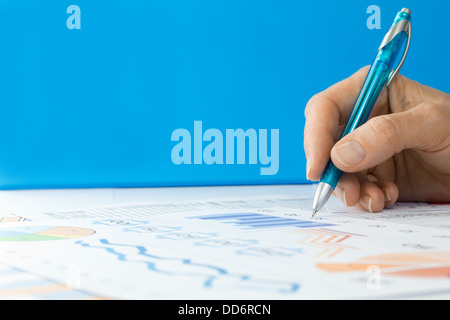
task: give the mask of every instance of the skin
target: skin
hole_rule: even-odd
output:
[[[346,79],[313,96],[305,107],[305,117],[304,146],[307,159],[307,179],[318,182],[330,156],[334,164],[344,172],[333,194],[339,198],[346,206],[356,206],[371,212],[379,212],[385,207],[397,201],[450,202],[450,95],[397,74],[388,87],[384,88],[377,101],[367,122],[340,140],[336,143],[348,117],[369,69],[368,65]]]

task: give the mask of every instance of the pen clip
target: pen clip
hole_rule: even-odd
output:
[[[409,20],[403,19],[405,20],[401,20],[392,27],[385,36],[378,50],[380,50],[386,46],[391,40],[395,38],[395,36],[401,32],[405,32],[408,36],[405,50],[401,59],[397,67],[390,72],[386,85],[387,87],[398,72],[402,66],[404,62],[409,49],[411,38],[411,24]]]

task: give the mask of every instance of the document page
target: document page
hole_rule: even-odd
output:
[[[334,199],[312,219],[312,194],[297,195],[288,195],[218,198],[179,202],[137,202],[80,208],[76,210],[36,212],[0,224],[0,298],[63,299],[332,299],[377,299],[450,298],[450,204],[398,203],[379,213],[368,213],[355,208],[346,208]]]

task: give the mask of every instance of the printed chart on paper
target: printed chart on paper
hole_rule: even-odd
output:
[[[371,214],[337,205],[328,207],[311,219],[311,197],[272,197],[224,199],[174,203],[134,203],[100,207],[93,207],[63,212],[41,212],[18,219],[8,218],[8,222],[0,223],[0,299],[20,298],[133,299],[272,299],[373,298],[448,297],[450,293],[450,205],[438,205],[415,203],[396,204],[379,214]]]

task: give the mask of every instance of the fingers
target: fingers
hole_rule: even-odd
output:
[[[367,73],[369,67],[365,67],[350,77],[332,86],[326,90],[314,96],[308,103],[305,109],[305,114],[306,120],[304,134],[304,146],[307,159],[307,178],[311,180],[318,180],[330,156],[330,151],[336,140],[339,124],[343,124],[348,117]]]
[[[393,183],[388,181],[379,181],[377,177],[370,175],[344,173],[335,189],[334,194],[336,196],[348,207],[356,206],[372,213],[379,212],[384,208],[394,203],[398,199],[399,193],[397,186]]]
[[[346,172],[356,172],[368,169],[378,165],[405,149],[411,148],[429,152],[443,148],[446,143],[445,139],[449,124],[441,119],[449,115],[443,114],[449,110],[436,104],[425,103],[417,107],[403,112],[379,116],[371,119],[365,124],[347,135],[337,142],[331,151],[331,157],[334,164],[340,169]]]
[[[390,205],[397,201],[399,192],[397,187],[394,183],[387,181],[379,181],[375,179],[367,179],[368,177],[366,177],[366,180],[361,181],[360,193],[360,197],[359,202],[357,206],[365,210],[373,213],[382,211],[385,207]]]
[[[356,174],[343,173],[334,191],[334,195],[342,201],[346,207],[350,207],[355,206],[359,202],[360,194],[360,183],[358,178]]]

